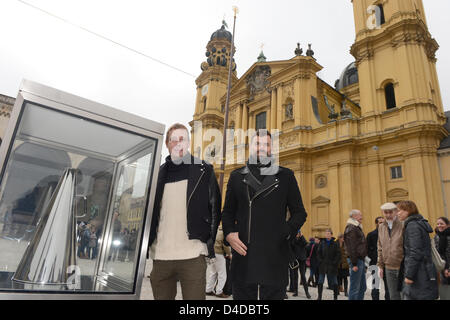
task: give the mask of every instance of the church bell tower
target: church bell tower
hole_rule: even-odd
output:
[[[436,68],[436,58],[435,54],[439,47],[438,43],[432,37],[428,29],[422,0],[352,0],[354,11],[356,38],[350,52],[356,58],[360,87],[360,102],[362,117],[376,115],[395,108],[403,110],[407,113],[412,108],[416,109],[418,117],[426,117],[425,121],[434,121],[442,125],[445,121],[444,112]]]
[[[221,28],[214,32],[211,36],[206,48],[206,61],[201,63],[201,68],[202,72],[196,80],[197,92],[193,121],[189,122],[192,128],[191,134],[192,138],[191,147],[192,154],[203,159],[210,160],[222,152],[221,147],[222,141],[219,137],[223,130],[225,106],[221,103],[221,99],[226,93],[228,82],[228,73],[230,62],[232,65],[232,85],[238,80],[236,74],[236,65],[234,61],[230,61],[231,51],[232,34],[226,28],[226,24],[224,21]],[[198,124],[201,124],[202,130],[198,130]]]

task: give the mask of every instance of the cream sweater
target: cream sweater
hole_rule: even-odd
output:
[[[192,259],[202,255],[207,255],[207,245],[199,240],[189,240],[187,228],[187,215],[186,206],[187,180],[183,180],[178,182],[170,183],[165,184],[161,207],[159,224],[157,232],[157,237],[150,250],[150,257],[154,260],[179,260]]]

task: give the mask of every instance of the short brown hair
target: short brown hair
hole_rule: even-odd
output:
[[[419,214],[418,209],[415,203],[414,202],[409,200],[404,200],[406,201],[399,201],[401,202],[397,203],[397,207],[401,210],[403,210],[407,211],[409,215],[415,214]]]
[[[333,232],[331,228],[328,228],[324,231],[326,232],[330,232],[333,236]]]
[[[178,123],[174,123],[176,124],[171,125],[167,131],[166,136],[165,142],[167,146],[168,145],[169,139],[172,132],[173,131],[178,129],[182,129],[186,130],[188,134],[188,139],[189,137],[189,131],[185,125]]]

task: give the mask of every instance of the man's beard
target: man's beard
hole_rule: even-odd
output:
[[[179,150],[177,150],[171,154],[171,159],[174,164],[177,165],[184,163],[185,164],[190,164],[190,155],[188,151],[184,151],[183,149],[183,154],[181,157]]]
[[[259,154],[258,153],[250,155],[249,159],[249,163],[252,164],[254,164],[260,166],[264,166],[270,164],[272,160],[272,156],[269,154]]]

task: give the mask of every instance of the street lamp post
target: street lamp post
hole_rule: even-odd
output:
[[[219,184],[221,195],[223,190],[224,174],[226,158],[226,148],[227,134],[228,120],[229,110],[230,96],[231,84],[232,68],[234,53],[235,52],[234,43],[235,30],[236,18],[238,12],[238,8],[235,6],[233,7],[234,15],[233,30],[232,34],[231,49],[229,65],[228,76],[228,80],[225,110],[223,135],[222,152],[222,159],[220,169],[220,173]]]

